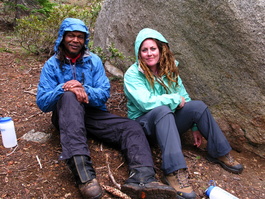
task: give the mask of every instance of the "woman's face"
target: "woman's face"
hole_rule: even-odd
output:
[[[142,44],[140,50],[140,56],[142,61],[149,67],[156,67],[159,61],[160,57],[160,53],[158,47],[156,43],[153,39],[146,39]]]

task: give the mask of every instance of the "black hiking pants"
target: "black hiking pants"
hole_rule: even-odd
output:
[[[116,147],[118,146],[125,156],[130,169],[145,166],[152,167],[154,166],[150,148],[144,132],[139,123],[133,120],[115,115],[108,112],[97,109],[84,104],[77,101],[75,94],[71,92],[65,92],[58,101],[57,106],[57,110],[53,112],[52,122],[58,129],[60,133],[60,140],[62,148],[62,152],[59,159],[64,160],[76,155],[81,155],[90,156],[90,152],[87,140],[89,134],[93,135],[103,141],[112,144]]]

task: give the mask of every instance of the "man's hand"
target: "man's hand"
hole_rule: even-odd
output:
[[[73,92],[76,96],[78,101],[82,103],[89,103],[88,97],[87,93],[86,93],[84,88],[81,83],[76,80],[71,80],[67,82],[63,85],[64,92],[65,91],[69,91]]]
[[[199,147],[201,145],[202,141],[202,136],[200,132],[198,131],[193,131],[194,142],[194,146]]]
[[[75,87],[83,87],[81,83],[76,80],[71,80],[67,82],[63,85],[63,89],[66,91],[67,91]]]

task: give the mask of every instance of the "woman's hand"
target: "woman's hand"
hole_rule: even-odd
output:
[[[179,109],[183,108],[186,102],[184,97],[181,96],[181,102],[178,106],[177,109]]]
[[[199,147],[201,145],[202,141],[202,136],[200,132],[198,131],[193,131],[194,142],[194,146]]]

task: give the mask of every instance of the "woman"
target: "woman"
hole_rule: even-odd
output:
[[[206,105],[201,101],[191,101],[179,75],[178,64],[169,48],[168,42],[160,33],[153,29],[145,28],[139,32],[136,38],[135,47],[136,62],[126,71],[124,79],[124,90],[128,100],[128,117],[137,121],[142,125],[148,138],[156,138],[162,153],[162,168],[164,172],[166,182],[173,187],[181,198],[195,198],[196,194],[192,189],[188,182],[187,166],[182,152],[180,136],[191,128],[194,136],[194,146],[200,147],[202,140],[202,135],[207,141],[207,149],[210,161],[221,164],[227,170],[234,173],[241,173],[244,167],[233,159],[230,154],[231,148],[227,140],[209,111]]]

